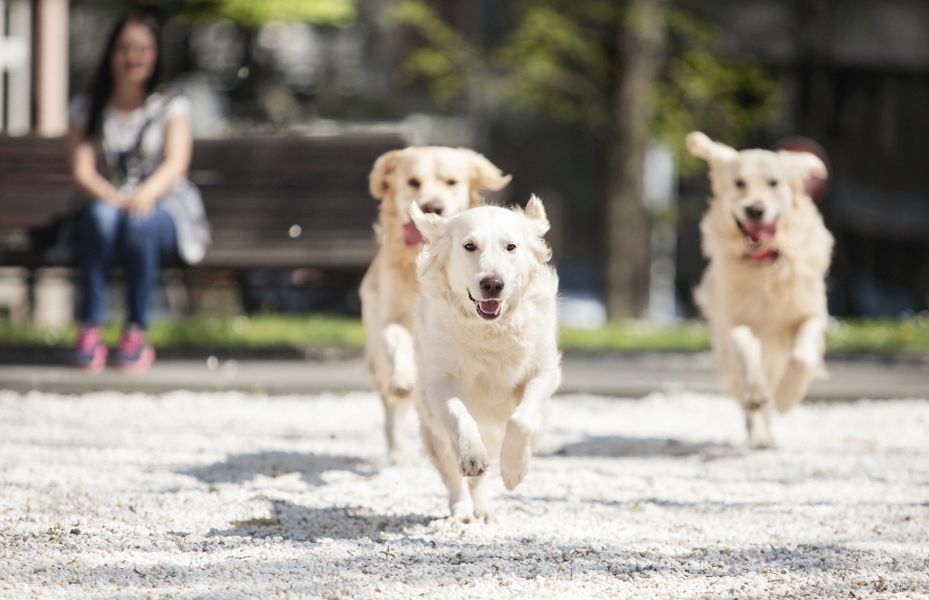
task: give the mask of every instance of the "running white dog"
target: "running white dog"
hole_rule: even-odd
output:
[[[425,448],[449,491],[451,516],[461,521],[492,520],[492,512],[483,481],[488,468],[498,462],[506,489],[514,489],[527,474],[533,442],[543,425],[549,399],[560,384],[561,377],[556,335],[557,273],[547,264],[552,254],[543,237],[550,227],[541,201],[533,195],[524,210],[488,206],[471,209],[449,219],[412,208],[413,220],[427,241],[417,263],[420,286],[416,312],[416,336],[421,394],[417,403]]]
[[[710,262],[694,297],[711,324],[714,346],[728,390],[742,403],[751,447],[772,447],[774,443],[769,420],[773,404],[784,413],[802,400],[813,377],[823,373],[824,333],[828,318],[824,280],[830,264],[833,240],[804,186],[809,176],[827,176],[823,162],[813,154],[783,151],[777,152],[756,149],[740,151],[713,141],[698,131],[687,135],[688,151],[709,163],[713,197],[701,224],[704,251]]]
[[[404,462],[410,454],[398,432],[400,422],[411,406],[416,377],[412,328],[412,315],[418,288],[414,263],[421,247],[421,235],[409,217],[410,206],[415,205],[423,211],[449,216],[481,204],[481,190],[501,190],[511,179],[482,155],[467,149],[440,147],[412,147],[385,153],[375,163],[370,176],[370,192],[380,203],[379,224],[375,227],[380,249],[361,283],[362,317],[366,334],[366,351],[367,365],[385,409],[385,428],[390,462]]]

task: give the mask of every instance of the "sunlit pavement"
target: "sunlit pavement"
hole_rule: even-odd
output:
[[[371,390],[370,382],[361,359],[354,357],[331,360],[265,360],[231,359],[216,356],[195,360],[159,360],[149,374],[142,376],[126,376],[111,368],[94,377],[64,366],[17,364],[16,357],[6,358],[13,364],[0,364],[0,388],[23,392],[31,390],[65,393],[111,390],[159,393],[175,390],[212,391],[232,390],[273,394],[360,391]],[[564,382],[561,393],[588,393],[637,398],[654,391],[671,392],[684,390],[713,393],[720,393],[719,379],[710,353],[647,354],[570,356],[564,359]],[[912,357],[893,361],[862,358],[829,360],[830,378],[813,383],[809,399],[842,400],[865,398],[917,398],[929,395],[929,360]]]
[[[559,396],[526,481],[508,494],[493,469],[490,474],[497,522],[465,525],[447,520],[446,496],[437,474],[422,456],[403,467],[384,467],[380,402],[370,393],[276,396],[234,392],[149,395],[107,392],[77,396],[0,393],[0,598],[162,597],[167,598],[554,598],[577,597],[618,598],[918,598],[929,590],[926,543],[929,538],[929,402],[892,400],[805,404],[775,422],[778,450],[749,452],[742,447],[742,417],[734,403],[718,396],[685,392],[658,393],[639,400],[572,395]]]

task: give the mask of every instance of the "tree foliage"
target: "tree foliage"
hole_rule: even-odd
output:
[[[480,89],[496,107],[511,107],[603,132],[610,132],[617,68],[616,30],[628,16],[620,4],[610,0],[525,0],[517,5],[513,28],[500,43],[490,48],[478,48],[467,36],[442,20],[427,0],[400,0],[392,13],[396,20],[418,32],[423,43],[407,55],[403,68],[408,78],[425,82],[437,103],[448,108],[465,99],[476,74],[480,74]],[[750,132],[775,119],[783,101],[776,83],[758,66],[748,61],[724,56],[719,46],[719,35],[713,26],[682,10],[673,9],[669,19],[667,53],[661,75],[652,90],[654,113],[650,127],[652,136],[666,142],[676,153],[685,169],[693,164],[684,150],[683,139],[688,130],[701,129],[737,145]]]
[[[395,20],[416,30],[423,38],[424,44],[410,53],[403,65],[404,72],[410,80],[421,79],[427,83],[434,98],[441,105],[446,107],[463,98],[467,82],[483,59],[478,50],[465,37],[443,21],[426,2],[418,0],[402,0],[393,8],[392,15]]]
[[[271,21],[296,21],[330,25],[345,25],[354,21],[357,16],[355,0],[110,0],[110,4],[124,10],[144,10],[194,19],[225,18],[247,27],[258,26]]]
[[[669,23],[673,44],[676,50],[669,58],[663,76],[653,88],[653,100],[655,104],[653,131],[656,136],[681,154],[686,154],[682,145],[685,135],[692,130],[703,130],[736,146],[751,132],[773,121],[780,112],[783,100],[780,88],[761,67],[750,62],[721,58],[718,49],[718,33],[712,26],[684,12],[673,11]],[[693,160],[688,155],[684,165],[691,165]]]

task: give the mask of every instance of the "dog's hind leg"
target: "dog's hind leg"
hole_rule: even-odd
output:
[[[409,329],[398,323],[389,323],[382,332],[384,348],[389,368],[389,392],[398,397],[406,397],[413,391],[417,377],[414,349],[414,343],[412,335]]]
[[[821,369],[824,347],[825,321],[821,318],[812,318],[803,322],[798,329],[794,337],[791,355],[788,365],[777,386],[775,393],[776,408],[782,413],[787,412],[803,399],[811,382],[819,373]]]
[[[391,323],[382,330],[383,353],[380,358],[383,382],[379,391],[384,405],[385,415],[385,431],[388,448],[388,459],[393,464],[402,464],[409,461],[411,451],[404,442],[401,431],[404,420],[410,411],[412,404],[412,394],[416,381],[416,369],[412,336],[408,329],[397,323]]]
[[[406,439],[403,435],[403,424],[407,418],[414,400],[412,396],[399,397],[391,393],[389,382],[389,369],[383,353],[373,354],[369,357],[369,366],[377,393],[381,400],[384,411],[384,428],[387,447],[389,464],[405,464],[409,462],[413,454]]]
[[[421,433],[425,449],[433,464],[438,471],[449,493],[449,507],[452,518],[465,523],[471,522],[475,517],[475,505],[466,478],[462,476],[455,452],[451,445],[442,435],[432,431],[430,427],[421,421]]]
[[[401,398],[393,397],[389,393],[383,397],[385,413],[385,431],[388,449],[388,459],[390,463],[396,465],[405,464],[411,461],[413,457],[413,453],[402,433],[404,421],[408,418],[413,403],[411,398],[407,397]]]
[[[770,414],[772,402],[763,367],[761,342],[747,325],[739,325],[729,330],[729,341],[734,364],[736,395],[745,413],[749,446],[756,448],[769,448],[774,446],[770,423]]]
[[[493,523],[494,517],[488,492],[486,488],[486,475],[479,475],[481,476],[467,478],[474,509],[473,511],[476,519],[485,523]]]

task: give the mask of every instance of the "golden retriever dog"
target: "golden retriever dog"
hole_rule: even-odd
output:
[[[418,290],[415,263],[422,244],[422,237],[409,216],[410,207],[415,206],[427,213],[450,216],[481,204],[480,191],[501,189],[511,180],[486,158],[472,150],[443,147],[411,147],[384,153],[375,163],[369,179],[371,195],[380,202],[379,221],[375,228],[379,250],[361,282],[362,317],[366,336],[366,363],[385,409],[385,425],[389,460],[394,463],[404,462],[409,456],[398,430],[413,403],[412,396],[417,378],[412,333],[414,304]]]
[[[823,374],[824,334],[828,318],[824,280],[830,264],[833,240],[804,186],[810,176],[827,177],[824,162],[810,153],[754,149],[739,151],[710,139],[704,133],[692,132],[686,139],[690,153],[708,162],[713,196],[701,225],[704,252],[710,262],[694,297],[709,321],[715,353],[720,364],[725,385],[744,409],[749,446],[760,448],[774,446],[770,420],[773,408],[785,413],[802,400],[813,377]]]
[[[463,522],[493,520],[485,484],[485,472],[497,463],[506,489],[513,490],[527,474],[534,439],[544,424],[549,399],[561,383],[560,360],[556,337],[556,299],[558,280],[554,269],[547,264],[552,254],[543,237],[550,227],[541,201],[533,195],[524,210],[489,206],[474,208],[451,218],[422,212],[416,205],[411,210],[414,221],[428,242],[419,256],[417,271],[421,287],[415,312],[420,388],[417,404],[424,446],[448,490],[451,516]]]

